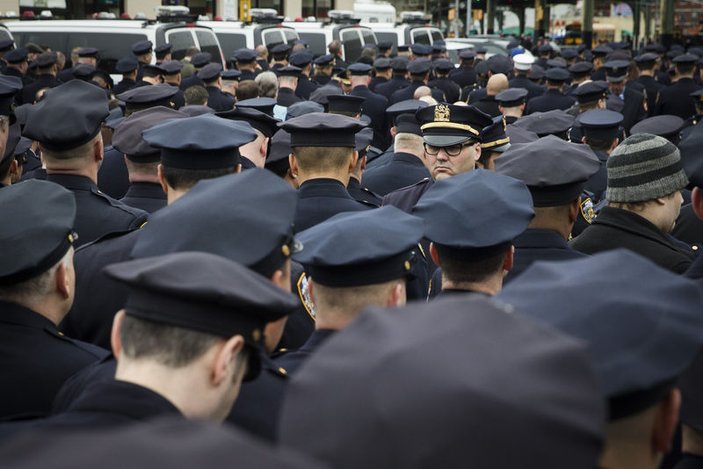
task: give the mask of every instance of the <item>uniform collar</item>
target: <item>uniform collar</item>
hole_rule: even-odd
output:
[[[144,182],[135,182],[131,183],[124,197],[145,198],[164,200],[167,199],[166,195],[160,185],[156,183]]]
[[[535,228],[526,230],[514,240],[515,249],[528,248],[554,248],[567,250],[571,250],[571,249],[567,242],[560,234],[555,231],[544,229],[533,229]]]
[[[56,325],[47,318],[32,310],[15,303],[0,301],[0,323],[5,323],[34,328],[39,329],[44,329],[49,328],[53,330],[57,330]]]
[[[47,180],[58,184],[70,190],[86,190],[97,189],[97,185],[89,178],[85,176],[62,174],[52,173],[54,174],[47,174]]]

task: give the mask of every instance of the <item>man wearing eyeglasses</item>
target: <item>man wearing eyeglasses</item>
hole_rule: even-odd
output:
[[[475,169],[477,160],[481,157],[481,130],[493,123],[491,117],[473,106],[460,106],[442,103],[434,106],[429,106],[418,110],[416,114],[422,133],[426,158],[431,174],[431,179],[425,179],[411,186],[399,189],[385,196],[382,205],[393,205],[407,212],[411,211],[417,201],[431,186],[435,180],[440,180]]]

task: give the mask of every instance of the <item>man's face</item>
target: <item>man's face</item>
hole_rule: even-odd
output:
[[[475,169],[476,162],[480,156],[481,149],[478,142],[469,141],[465,143],[454,145],[447,147],[434,147],[425,143],[425,152],[431,171],[433,179],[440,180]]]
[[[616,83],[612,83],[614,82],[609,83],[610,92],[618,96],[623,92],[625,85],[625,80]]]
[[[678,191],[665,198],[666,204],[666,218],[664,227],[666,232],[671,232],[673,229],[680,212],[681,206],[683,202],[683,198],[680,191]]]

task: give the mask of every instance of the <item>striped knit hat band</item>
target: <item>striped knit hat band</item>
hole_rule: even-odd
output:
[[[606,198],[612,202],[639,202],[651,200],[669,195],[686,187],[689,181],[683,170],[679,150],[674,144],[661,137],[645,133],[631,136],[624,140],[611,154],[607,163],[607,185]]]

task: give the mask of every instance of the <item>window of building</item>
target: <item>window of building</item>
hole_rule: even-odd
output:
[[[323,18],[327,18],[329,10],[334,9],[334,0],[302,0],[302,15],[305,19],[305,17],[313,16],[319,19]]]

